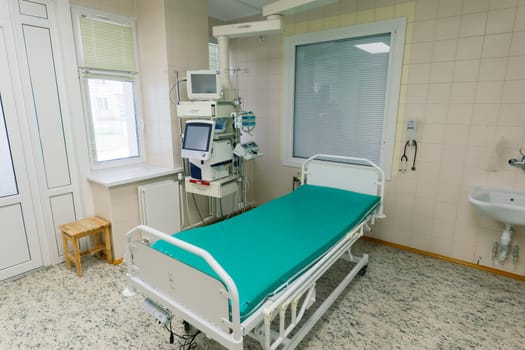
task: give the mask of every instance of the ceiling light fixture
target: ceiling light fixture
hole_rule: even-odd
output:
[[[354,45],[354,46],[364,51],[372,54],[387,53],[390,51],[390,46],[382,42],[376,42],[372,43],[362,44]]]

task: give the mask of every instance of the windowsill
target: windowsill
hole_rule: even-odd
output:
[[[88,181],[101,185],[107,188],[152,179],[159,177],[176,174],[182,171],[182,169],[176,169],[166,168],[145,164],[135,164],[130,165],[93,171],[90,176],[87,177]]]

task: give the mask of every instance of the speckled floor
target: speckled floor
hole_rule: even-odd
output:
[[[300,345],[299,349],[525,349],[525,283],[364,241],[358,243],[358,251],[366,251],[370,256],[368,272],[364,277],[357,277],[328,311]],[[124,267],[109,265],[98,259],[86,257],[84,261],[84,277],[78,278],[62,264],[31,273],[18,279],[0,283],[0,349],[177,349],[176,345],[169,345],[167,331],[141,309],[142,297],[123,298],[120,293],[125,285]],[[345,263],[334,266],[321,284],[327,286],[334,283]],[[197,349],[222,349],[219,345],[201,335],[197,339]],[[259,344],[247,342],[245,349],[260,349]],[[322,298],[325,288],[321,286],[318,295]]]

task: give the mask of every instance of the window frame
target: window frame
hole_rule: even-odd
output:
[[[405,40],[406,24],[406,18],[399,18],[371,23],[362,24],[311,33],[305,33],[287,37],[284,43],[284,92],[282,128],[282,148],[281,161],[284,166],[300,167],[305,158],[293,157],[293,146],[295,95],[295,60],[296,46],[379,34],[384,33],[391,33],[391,50],[389,56],[385,102],[384,123],[380,154],[380,166],[389,177],[392,171],[393,157],[397,119],[398,106],[401,87],[401,78]]]
[[[139,105],[138,85],[140,84],[138,76],[127,74],[115,74],[93,70],[81,70],[80,75],[82,95],[85,116],[84,120],[88,137],[88,146],[91,164],[92,169],[100,169],[139,163],[144,163],[144,152],[143,121],[139,117]],[[97,151],[94,126],[94,122],[92,117],[91,104],[88,82],[89,79],[103,79],[107,80],[133,82],[133,92],[136,129],[138,148],[138,156],[108,160],[97,161]]]
[[[91,170],[96,170],[121,166],[143,163],[145,162],[145,148],[144,121],[142,116],[141,93],[141,86],[140,75],[138,71],[139,66],[136,28],[136,24],[133,18],[115,14],[77,6],[72,6],[71,10],[79,76],[83,106],[84,114],[84,122],[86,133]],[[88,79],[102,79],[118,81],[128,81],[133,83],[133,93],[135,117],[138,152],[138,156],[134,156],[123,158],[108,160],[98,161],[95,135],[94,130],[94,122],[92,117],[91,104],[88,83]],[[98,20],[131,27],[133,37],[134,53],[137,72],[83,67],[80,65],[83,59],[82,42],[80,30],[80,16],[86,16]]]

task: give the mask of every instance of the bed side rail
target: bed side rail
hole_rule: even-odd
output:
[[[128,272],[128,287],[136,288],[148,297],[169,309],[178,311],[179,315],[205,332],[209,331],[208,335],[224,345],[230,348],[242,343],[242,333],[240,319],[239,299],[237,287],[229,275],[207,251],[147,226],[139,225],[126,234],[126,261]],[[203,258],[224,283],[166,255],[150,247],[146,237],[160,239]],[[230,319],[230,305],[231,307],[231,322]]]
[[[269,299],[261,306],[262,312],[253,315],[243,322],[246,330],[250,331],[249,335],[256,339],[262,344],[264,349],[273,350],[278,348],[287,349],[294,349],[324,313],[352,280],[368,263],[368,255],[365,254],[361,257],[353,256],[350,250],[352,246],[364,233],[366,222],[372,218],[369,216],[366,220],[355,227],[351,230],[305,273],[291,283],[289,287],[285,289],[280,293]],[[324,301],[319,305],[311,315],[307,316],[305,311],[311,307],[316,298],[315,293],[316,284],[320,277],[340,258],[345,258],[355,264],[346,276]],[[271,329],[277,318],[278,330]]]
[[[303,162],[301,184],[311,184],[331,187],[349,190],[362,193],[380,196],[380,205],[376,213],[376,217],[380,218],[384,218],[383,205],[385,182],[385,176],[383,170],[376,164],[368,159],[355,157],[339,156],[323,154],[316,154]]]

